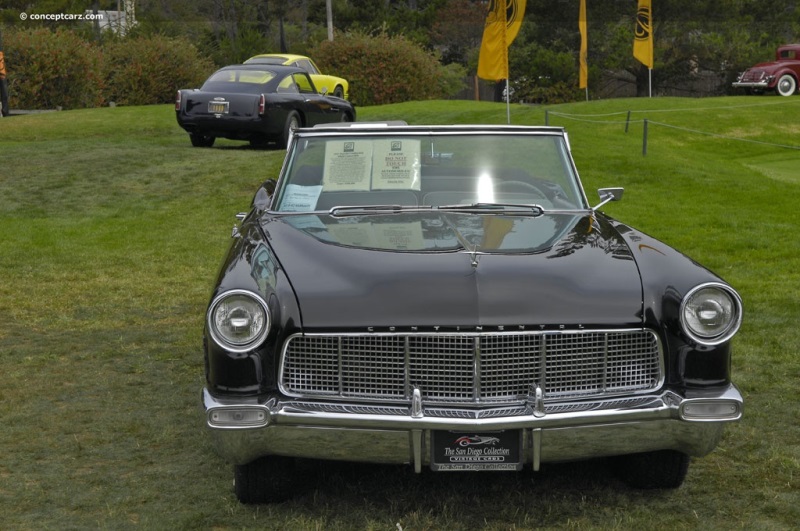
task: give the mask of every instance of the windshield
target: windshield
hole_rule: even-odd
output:
[[[564,138],[559,135],[524,134],[475,134],[453,133],[432,135],[364,136],[307,137],[299,139],[290,154],[274,208],[280,212],[318,212],[344,206],[398,205],[402,207],[461,208],[465,205],[538,205],[546,209],[573,210],[585,207]]]

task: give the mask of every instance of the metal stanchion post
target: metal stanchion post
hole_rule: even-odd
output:
[[[648,120],[644,118],[643,125],[644,125],[643,130],[643,151],[642,149],[643,156],[646,156],[647,152],[648,134]]]

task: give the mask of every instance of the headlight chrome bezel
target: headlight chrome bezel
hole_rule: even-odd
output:
[[[699,344],[705,346],[714,346],[719,345],[731,339],[738,331],[742,323],[743,309],[741,297],[735,290],[726,284],[718,282],[710,282],[697,285],[683,297],[680,308],[680,321],[682,329],[686,335]],[[715,327],[709,326],[709,330],[702,330],[702,317],[697,316],[697,310],[703,303],[707,303],[707,307],[713,310],[715,306],[723,313],[724,323]],[[726,315],[726,309],[719,303],[720,299],[730,305],[730,315]]]
[[[257,294],[251,291],[240,289],[234,289],[222,293],[215,297],[209,306],[206,319],[207,328],[213,341],[226,350],[235,353],[245,353],[262,344],[266,339],[271,327],[271,315],[266,301]],[[223,304],[227,303],[231,304],[232,299],[240,299],[240,305],[234,305],[234,309],[244,311],[246,317],[257,322],[254,326],[258,329],[241,340],[237,340],[220,330],[219,321],[228,318],[217,313],[224,308]],[[234,312],[228,311],[229,315]]]

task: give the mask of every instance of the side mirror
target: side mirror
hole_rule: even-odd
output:
[[[614,201],[620,201],[623,196],[624,188],[619,187],[617,188],[602,188],[598,190],[598,194],[601,200],[602,201],[591,210],[597,210],[609,202]]]
[[[265,211],[269,206],[276,188],[276,179],[268,179],[258,189],[254,197],[252,207],[258,211]]]

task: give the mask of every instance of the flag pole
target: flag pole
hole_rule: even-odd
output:
[[[587,102],[589,101],[588,82],[588,66],[587,62],[588,48],[587,22],[586,19],[586,4],[585,0],[581,0],[580,4],[578,26],[581,37],[581,41],[579,55],[579,88],[584,88]]]
[[[507,114],[507,124],[509,125],[511,124],[510,113],[510,88],[509,79],[506,79],[506,91],[505,89],[506,94]]]
[[[641,64],[648,67],[648,96],[652,98],[652,70],[654,65],[653,38],[652,0],[638,0],[638,5],[634,32],[633,51],[633,55]]]
[[[511,125],[510,112],[510,65],[508,50],[509,44],[507,37],[507,20],[505,20],[505,16],[507,13],[507,5],[504,1],[503,11],[504,9],[504,19],[502,36],[503,38],[503,53],[505,60],[505,69],[506,77],[505,90],[507,113],[507,124]]]
[[[510,82],[508,48],[519,32],[526,6],[527,0],[496,0],[488,3],[490,9],[487,14],[479,56],[477,72],[477,77],[494,82],[496,91],[501,86],[500,81],[505,80],[505,96],[507,111],[507,123],[511,124],[510,113]],[[495,91],[495,101],[497,95]]]

